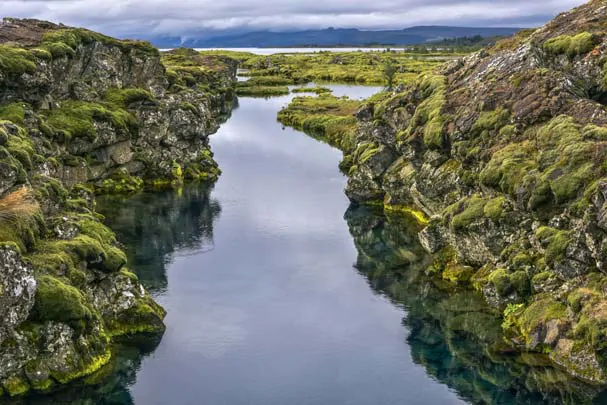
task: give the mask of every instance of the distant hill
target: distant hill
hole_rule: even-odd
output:
[[[432,26],[418,26],[399,30],[366,31],[355,29],[338,29],[330,28],[318,30],[309,30],[293,32],[277,32],[263,31],[243,33],[236,33],[203,37],[193,37],[184,41],[178,37],[164,37],[146,38],[159,48],[167,48],[181,46],[205,48],[210,47],[232,47],[236,48],[251,47],[283,47],[322,46],[326,47],[337,46],[358,46],[387,45],[393,46],[419,44],[427,42],[434,42],[449,38],[471,37],[478,36],[486,37],[505,36],[511,35],[519,30],[518,28],[488,28],[466,27]]]

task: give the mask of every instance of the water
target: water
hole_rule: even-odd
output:
[[[276,112],[290,97],[266,100],[243,99],[231,118],[213,138],[213,149],[224,174],[209,197],[191,197],[199,191],[184,190],[184,198],[193,200],[175,215],[180,218],[198,204],[194,211],[212,205],[208,214],[195,215],[191,224],[181,223],[174,230],[187,233],[199,223],[206,231],[192,243],[179,244],[166,266],[167,287],[159,287],[158,301],[168,310],[166,334],[153,355],[144,360],[131,391],[135,403],[148,404],[180,403],[185,404],[329,404],[412,403],[460,403],[456,395],[447,388],[428,379],[423,368],[414,365],[409,352],[403,349],[407,334],[401,324],[402,310],[371,290],[365,279],[353,269],[357,253],[343,216],[349,204],[342,191],[346,179],[336,169],[341,153],[304,135],[282,127],[276,121]],[[345,86],[335,86],[336,93],[345,91]],[[362,94],[373,90],[357,89]]]
[[[389,48],[384,47],[374,48],[365,48],[348,47],[344,48],[197,48],[196,50],[200,51],[223,50],[241,52],[247,52],[259,55],[266,56],[276,54],[311,54],[321,52],[370,52],[385,51]],[[391,50],[400,50],[390,47]]]
[[[127,250],[133,271],[168,312],[166,333],[157,347],[123,348],[97,387],[76,387],[53,396],[29,399],[32,404],[270,404],[510,404],[579,403],[596,398],[598,389],[571,380],[564,372],[550,368],[542,357],[499,355],[500,323],[476,294],[433,281],[423,274],[430,260],[416,241],[416,225],[407,219],[350,207],[342,191],[346,179],[337,170],[340,152],[275,122],[276,113],[292,96],[267,99],[241,99],[239,108],[211,141],[223,174],[216,186],[193,185],[176,192],[141,194],[126,200],[100,200],[100,207]],[[377,89],[331,85],[335,92],[362,98]]]

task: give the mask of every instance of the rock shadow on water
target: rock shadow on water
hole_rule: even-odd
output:
[[[218,201],[209,197],[214,186],[205,182],[186,186],[177,191],[142,193],[126,199],[118,197],[103,197],[98,200],[98,210],[107,217],[107,222],[111,229],[115,231],[119,240],[123,245],[130,262],[129,266],[137,275],[144,286],[151,294],[156,295],[167,290],[166,268],[177,249],[184,255],[201,253],[214,248],[213,227],[221,212],[221,207]]]
[[[420,245],[416,236],[419,228],[414,219],[399,215],[387,215],[365,207],[350,207],[344,215],[358,252],[355,268],[367,279],[372,290],[405,309],[403,324],[409,331],[407,339],[414,362],[423,366],[431,377],[451,388],[464,400],[473,404],[577,404],[604,403],[605,395],[603,388],[590,385],[574,379],[563,371],[550,366],[548,361],[540,355],[527,353],[517,354],[508,350],[504,344],[500,319],[484,301],[479,293],[463,288],[458,288],[428,275],[427,270],[433,260]]]

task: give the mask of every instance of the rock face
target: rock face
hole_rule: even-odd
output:
[[[526,351],[540,351],[578,377],[597,383],[607,383],[605,348],[607,344],[607,165],[607,0],[595,0],[560,16],[539,30],[522,32],[488,49],[448,64],[434,75],[424,75],[415,85],[364,107],[358,114],[357,148],[374,151],[372,155],[355,150],[345,151],[351,165],[346,193],[355,204],[383,204],[386,208],[415,207],[424,211],[431,223],[418,235],[423,246],[438,257],[436,266],[445,274],[451,265],[471,266],[475,274],[462,280],[450,273],[449,281],[464,282],[483,293],[488,303],[504,311],[506,333],[512,345]]]
[[[15,396],[34,390],[43,392],[95,372],[111,360],[113,340],[143,335],[156,337],[164,331],[164,310],[154,302],[135,276],[126,269],[126,255],[120,250],[114,233],[100,222],[101,216],[95,212],[95,192],[131,192],[146,186],[159,187],[178,185],[187,180],[215,180],[220,173],[208,145],[208,138],[230,112],[237,64],[230,59],[202,57],[193,50],[179,50],[163,55],[147,43],[118,40],[85,30],[34,20],[5,19],[0,25],[0,394]]]

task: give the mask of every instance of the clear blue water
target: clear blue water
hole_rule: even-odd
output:
[[[224,174],[215,186],[191,185],[177,192],[145,193],[126,199],[100,199],[100,207],[127,250],[131,267],[168,312],[166,332],[159,345],[145,348],[123,347],[96,387],[75,387],[52,396],[30,399],[29,403],[94,404],[227,404],[241,405],[303,404],[317,405],[420,404],[576,404],[597,399],[598,389],[573,381],[560,371],[547,367],[540,357],[499,355],[500,321],[488,311],[480,296],[432,281],[423,273],[430,261],[415,239],[416,226],[405,218],[352,208],[343,193],[345,179],[338,169],[340,152],[276,122],[276,112],[289,101],[290,96],[270,99],[243,99],[229,120],[212,139],[212,146]],[[335,85],[335,93],[365,98],[376,89]]]

